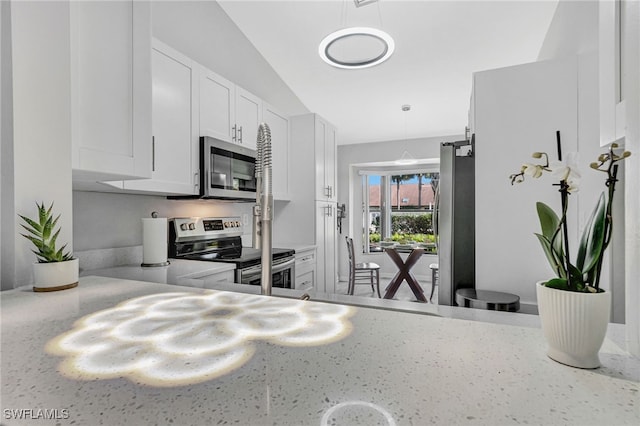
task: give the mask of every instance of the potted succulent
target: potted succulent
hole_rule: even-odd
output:
[[[557,178],[561,202],[561,214],[557,215],[548,205],[540,202],[536,203],[541,232],[535,234],[556,277],[536,283],[536,292],[542,328],[549,347],[547,353],[549,357],[564,364],[582,368],[597,368],[600,364],[598,354],[606,333],[609,317],[611,301],[610,293],[599,287],[604,254],[611,240],[613,223],[612,216],[613,199],[618,175],[618,162],[631,155],[629,151],[623,151],[614,143],[589,166],[593,169],[605,173],[606,191],[602,192],[583,231],[574,260],[570,258],[570,247],[567,229],[567,212],[569,195],[577,191],[580,175],[576,166],[576,153],[568,154],[563,163],[559,132],[557,132],[557,144],[559,161],[550,163],[547,153],[537,151],[532,155],[540,164],[525,163],[519,172],[510,176],[511,184],[523,182],[526,176],[537,178],[550,171]]]
[[[56,241],[61,229],[55,229],[60,215],[54,218],[52,213],[53,203],[46,209],[43,201],[40,205],[36,202],[38,209],[38,219],[34,220],[22,215],[18,215],[25,223],[21,225],[28,233],[22,235],[33,243],[37,250],[31,250],[36,254],[37,262],[33,264],[34,280],[33,290],[37,292],[54,291],[72,288],[78,286],[79,261],[69,253],[65,252],[66,244],[60,248],[56,248]]]

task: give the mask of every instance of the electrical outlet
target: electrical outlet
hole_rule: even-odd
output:
[[[249,224],[249,215],[246,213],[245,212],[242,216],[242,221],[244,226],[250,225]]]

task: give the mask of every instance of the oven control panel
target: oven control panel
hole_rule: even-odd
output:
[[[220,236],[231,236],[242,235],[243,231],[242,220],[238,217],[209,218],[193,217],[188,218],[175,218],[171,220],[173,224],[176,236],[180,239],[185,239],[204,238]]]

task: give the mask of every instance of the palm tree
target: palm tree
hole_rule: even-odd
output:
[[[418,209],[420,209],[422,204],[422,193],[421,195],[422,187],[422,179],[424,175],[425,174],[420,173],[417,175],[418,179]]]
[[[395,175],[391,176],[391,180],[396,183],[396,199],[397,197],[398,210],[400,210],[401,201],[400,200],[399,194],[400,186],[401,182],[407,181],[412,179],[416,177],[415,173],[409,175]]]

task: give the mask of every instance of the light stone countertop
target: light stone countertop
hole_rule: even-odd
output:
[[[603,366],[595,370],[580,370],[556,363],[545,355],[546,345],[540,329],[344,305],[192,288],[102,277],[82,277],[78,288],[57,292],[36,294],[26,287],[1,293],[2,342],[1,397],[2,425],[169,425],[204,425],[227,424],[250,425],[428,425],[504,425],[525,423],[531,425],[636,425],[640,423],[639,362],[607,338],[600,354]],[[32,419],[54,414],[58,420]],[[29,416],[31,420],[16,420],[18,415]]]
[[[182,285],[187,285],[195,279],[222,272],[235,270],[235,264],[224,263],[220,262],[205,262],[194,260],[169,259],[170,264],[166,266],[150,267],[143,267],[138,264],[132,264],[116,266],[85,271],[81,271],[81,276],[94,275],[165,284]]]

